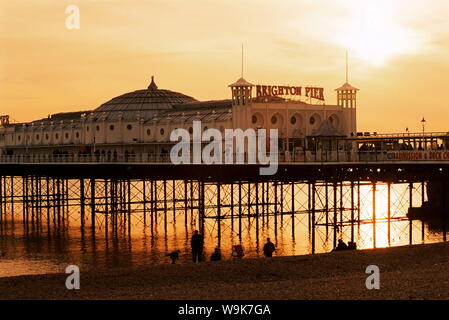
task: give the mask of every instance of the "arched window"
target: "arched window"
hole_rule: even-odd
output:
[[[290,120],[290,122],[293,126],[294,125],[297,123],[297,119],[296,116],[292,116]]]
[[[257,122],[257,116],[253,115],[252,118],[252,124],[256,124]]]
[[[312,125],[314,125],[316,120],[314,116],[313,116],[311,117],[310,118],[309,123]]]

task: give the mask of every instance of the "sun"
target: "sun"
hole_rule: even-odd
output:
[[[353,9],[351,18],[343,22],[343,32],[339,39],[340,45],[351,51],[352,55],[375,66],[382,66],[389,60],[397,55],[409,52],[413,49],[410,32],[398,22],[396,9],[391,1],[358,1]]]

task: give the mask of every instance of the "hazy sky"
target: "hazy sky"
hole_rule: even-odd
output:
[[[9,114],[15,121],[29,121],[57,112],[93,109],[113,97],[129,91],[146,88],[153,74],[159,87],[181,92],[201,100],[230,98],[228,85],[240,76],[241,42],[245,48],[245,77],[249,82],[267,84],[313,85],[325,87],[326,103],[336,103],[334,90],[345,82],[345,49],[350,50],[350,83],[360,89],[358,105],[358,127],[359,131],[402,132],[407,126],[412,131],[421,131],[421,117],[427,118],[427,131],[449,131],[449,0],[276,0],[38,0],[15,0],[0,2],[0,88],[1,114]],[[65,8],[72,3],[80,8],[81,30],[67,30]]]

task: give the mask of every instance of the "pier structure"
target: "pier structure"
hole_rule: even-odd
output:
[[[188,95],[157,87],[153,77],[147,88],[124,93],[91,110],[58,113],[29,123],[10,123],[9,116],[1,116],[0,133],[0,227],[13,223],[22,223],[25,229],[65,229],[69,223],[77,222],[82,230],[90,229],[93,235],[102,232],[108,237],[123,233],[131,236],[134,225],[140,224],[153,235],[161,233],[167,235],[169,227],[182,221],[188,233],[195,229],[213,236],[220,248],[225,228],[230,228],[237,241],[251,228],[255,228],[257,243],[261,230],[271,229],[276,234],[296,236],[299,228],[307,228],[311,251],[315,253],[316,241],[332,233],[332,246],[340,238],[353,241],[360,232],[368,232],[372,247],[378,246],[379,232],[385,232],[388,244],[391,239],[391,224],[396,221],[407,224],[408,244],[423,240],[425,224],[421,225],[421,236],[417,238],[413,231],[414,219],[425,220],[432,212],[432,226],[441,229],[445,241],[448,212],[449,136],[447,132],[426,132],[414,133],[384,134],[357,131],[356,118],[358,89],[347,82],[336,90],[337,101],[334,105],[326,102],[323,88],[304,86],[255,85],[245,80],[243,77],[229,85],[232,98],[215,101],[199,101]],[[182,130],[188,142],[197,141],[201,155],[212,141],[223,148],[208,153],[215,159],[210,165],[196,159],[190,152],[179,165],[174,163],[170,153],[180,140],[172,138],[172,133]],[[277,168],[270,175],[260,175],[260,169],[268,165],[261,160],[253,161],[247,148],[251,135],[265,130],[271,134],[257,137],[257,148],[270,154],[270,163]],[[246,139],[232,144],[227,151],[225,136],[227,130],[246,132]],[[222,161],[221,153],[231,155],[232,161]],[[272,130],[278,138],[271,136]]]
[[[365,246],[378,247],[379,232],[383,232],[382,239],[387,239],[387,245],[391,244],[392,229],[395,222],[402,222],[402,237],[407,237],[410,244],[425,242],[425,220],[415,220],[409,214],[410,210],[422,207],[428,200],[428,186],[440,181],[448,181],[449,165],[446,161],[391,160],[384,161],[280,163],[276,174],[272,176],[258,176],[259,165],[175,165],[164,163],[140,163],[118,162],[104,163],[69,162],[37,163],[31,162],[3,163],[0,170],[0,224],[2,228],[9,223],[23,224],[24,230],[60,230],[76,223],[84,233],[87,229],[94,235],[102,232],[107,237],[113,237],[119,234],[131,236],[133,227],[140,225],[151,235],[166,235],[173,225],[183,225],[187,235],[197,229],[215,239],[217,247],[221,247],[223,234],[230,231],[235,237],[233,241],[238,243],[249,229],[254,230],[258,247],[263,229],[267,230],[276,237],[281,233],[295,238],[298,229],[307,230],[311,253],[315,252],[317,241],[329,241],[334,247],[339,238],[352,242],[360,238],[360,232],[365,232],[369,242]],[[440,217],[439,229],[442,233],[442,240],[446,241],[447,217],[447,205],[444,201],[443,213]],[[445,199],[447,190],[439,188],[440,196]]]

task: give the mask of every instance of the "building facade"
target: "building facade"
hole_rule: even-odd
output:
[[[201,120],[202,129],[215,128],[224,133],[224,129],[278,129],[280,152],[318,149],[335,150],[340,147],[334,143],[337,137],[343,138],[353,136],[357,133],[356,122],[356,98],[358,90],[347,83],[337,89],[337,104],[324,104],[323,90],[318,91],[318,95],[309,94],[317,88],[255,86],[242,78],[230,85],[231,99],[208,101],[199,101],[187,95],[164,89],[159,89],[152,76],[150,85],[146,89],[129,92],[114,98],[94,110],[54,114],[46,118],[26,123],[9,123],[8,116],[3,116],[0,128],[0,146],[2,155],[19,156],[38,156],[44,159],[55,156],[76,157],[88,155],[103,159],[116,160],[138,156],[143,161],[167,157],[174,142],[170,141],[170,134],[174,129],[183,128],[191,133],[194,120]],[[298,94],[305,94],[307,102],[298,99]]]

